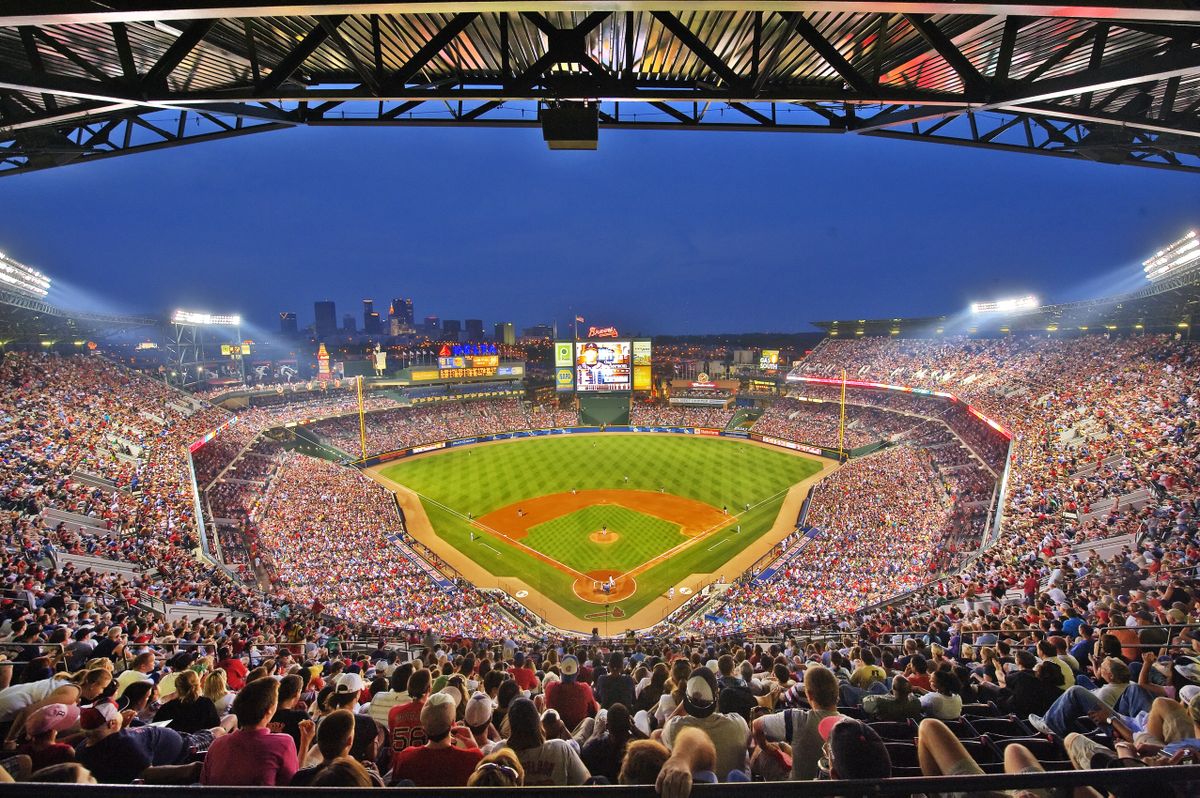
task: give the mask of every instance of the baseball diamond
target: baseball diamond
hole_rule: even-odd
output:
[[[606,433],[502,442],[424,455],[369,470],[372,476],[395,490],[408,520],[409,532],[461,571],[515,593],[517,583],[531,592],[522,602],[542,615],[553,604],[555,623],[583,629],[598,605],[618,603],[623,616],[634,616],[653,603],[665,612],[683,600],[666,598],[670,589],[697,575],[719,576],[723,566],[760,543],[771,544],[794,529],[798,505],[792,490],[822,470],[822,461],[750,442],[676,435]],[[641,616],[657,620],[663,613]]]

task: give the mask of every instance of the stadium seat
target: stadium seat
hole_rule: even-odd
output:
[[[851,718],[864,721],[868,720],[866,713],[861,707],[839,706],[837,709],[839,713]]]
[[[987,702],[985,703],[978,703],[964,704],[962,708],[962,714],[965,716],[982,717],[996,717],[1000,714],[998,709],[994,702]]]
[[[1002,754],[1007,747],[1014,744],[1020,744],[1026,747],[1041,762],[1051,762],[1070,761],[1060,741],[1057,737],[1034,736],[1022,738],[1005,738],[992,741],[996,750]]]
[[[985,734],[994,739],[1001,739],[1015,737],[1028,737],[1035,736],[1035,732],[1024,722],[1014,715],[1002,717],[969,717],[965,719],[979,734]]]
[[[961,717],[956,719],[944,721],[945,725],[952,731],[959,740],[979,739],[980,733],[964,718]]]
[[[893,775],[900,776],[910,776],[921,775],[921,772],[916,743],[912,742],[904,742],[885,739],[884,743],[891,761]]]
[[[917,729],[914,723],[910,721],[875,721],[868,724],[883,740],[910,741],[916,737]]]

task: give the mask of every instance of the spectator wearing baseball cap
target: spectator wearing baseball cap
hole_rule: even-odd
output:
[[[392,774],[393,782],[405,779],[420,787],[464,787],[483,755],[477,747],[462,748],[455,745],[452,735],[457,704],[451,693],[443,691],[431,695],[422,707],[420,717],[427,742],[420,746],[409,746],[398,754]]]
[[[743,717],[735,713],[721,713],[717,711],[718,687],[715,674],[707,667],[699,667],[692,670],[685,687],[683,702],[686,714],[670,718],[664,727],[662,741],[669,749],[673,749],[676,737],[683,728],[696,728],[704,732],[713,743],[716,753],[715,771],[719,780],[725,781],[733,771],[745,772],[747,764],[746,760],[749,726]]]
[[[74,747],[57,741],[57,732],[64,732],[77,726],[79,722],[80,710],[78,706],[55,703],[44,706],[32,713],[26,720],[25,730],[29,740],[15,750],[15,754],[30,756],[33,771],[74,760]]]
[[[495,709],[492,699],[485,692],[475,691],[468,700],[464,712],[464,723],[471,733],[477,747],[482,749],[484,745],[500,740],[499,735],[492,723],[492,719]]]
[[[585,718],[595,716],[598,706],[590,685],[578,681],[579,661],[574,655],[568,655],[560,662],[561,681],[557,683],[548,683],[545,687],[546,707],[557,711],[563,723],[569,731],[574,731]]]
[[[195,767],[185,764],[192,753],[190,739],[167,727],[146,726],[135,728],[123,728],[123,718],[116,705],[109,701],[102,701],[80,712],[79,725],[86,735],[84,742],[76,748],[75,759],[91,771],[99,783],[129,783],[142,777],[148,781],[189,783],[195,779]]]
[[[833,779],[882,779],[891,777],[891,763],[888,751],[878,733],[865,723],[843,716],[837,715],[825,718],[818,725],[819,734],[824,742],[825,768]]]

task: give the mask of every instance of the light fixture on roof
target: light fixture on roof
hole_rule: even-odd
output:
[[[240,326],[241,318],[239,314],[223,315],[177,309],[174,313],[171,320],[173,324],[203,326]]]
[[[51,279],[39,271],[23,264],[0,252],[0,288],[4,288],[35,299],[43,299],[47,296],[51,283]]]
[[[1191,230],[1185,236],[1156,252],[1154,256],[1143,262],[1145,277],[1152,282],[1156,282],[1183,271],[1190,271],[1200,267],[1200,237],[1195,230]]]
[[[973,314],[996,313],[1010,313],[1035,309],[1040,306],[1037,297],[1031,294],[1025,296],[1005,299],[989,302],[976,302],[971,304],[970,309]]]

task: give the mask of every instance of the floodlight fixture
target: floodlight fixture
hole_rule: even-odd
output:
[[[971,304],[970,309],[973,314],[998,313],[1010,313],[1035,309],[1039,307],[1039,301],[1033,294],[1020,297],[1009,298],[991,302],[976,302]]]
[[[0,288],[5,288],[35,299],[43,299],[48,295],[51,283],[51,279],[39,271],[23,264],[0,252]]]
[[[1200,267],[1200,237],[1195,230],[1191,230],[1182,238],[1159,250],[1150,258],[1143,262],[1145,277],[1153,283],[1184,271],[1189,271]]]
[[[240,326],[242,321],[239,314],[223,315],[177,309],[172,317],[172,323],[182,325],[207,326]]]

